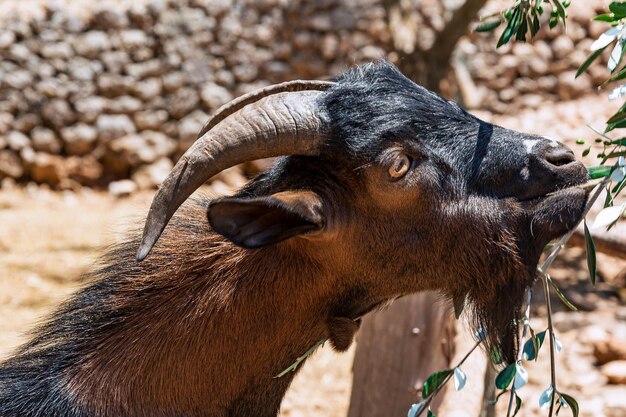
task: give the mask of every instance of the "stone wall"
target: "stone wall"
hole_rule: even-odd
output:
[[[265,85],[296,78],[321,78],[340,73],[352,65],[385,57],[393,61],[398,57],[387,27],[385,10],[378,0],[297,0],[150,0],[142,2],[103,3],[81,14],[66,8],[43,7],[43,12],[27,17],[4,17],[0,27],[0,181],[33,181],[62,189],[75,189],[81,186],[103,186],[128,178],[123,187],[151,188],[158,185],[171,168],[173,162],[191,144],[210,113],[234,97]],[[573,72],[584,57],[592,36],[597,36],[597,25],[590,23],[588,8],[581,8],[586,15],[572,19],[567,37],[552,31],[534,43],[494,52],[494,36],[474,35],[460,42],[458,58],[473,80],[476,106],[501,113],[522,106],[537,107],[544,100],[570,99],[584,93],[602,78],[598,75],[583,76],[580,82],[573,82]]]

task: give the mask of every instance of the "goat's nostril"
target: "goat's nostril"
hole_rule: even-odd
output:
[[[574,154],[568,150],[557,150],[553,152],[549,152],[545,157],[545,160],[550,164],[559,167],[576,161]]]

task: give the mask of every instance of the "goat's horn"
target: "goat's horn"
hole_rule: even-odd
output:
[[[262,88],[243,95],[221,106],[216,112],[205,124],[196,138],[202,137],[207,132],[228,116],[247,105],[257,101],[264,97],[275,94],[285,92],[296,92],[310,90],[317,90],[322,91],[326,90],[336,83],[329,81],[307,80],[292,80]]]
[[[246,161],[283,155],[317,155],[326,135],[326,123],[323,116],[320,112],[316,100],[322,92],[315,91],[284,92],[266,96],[255,102],[247,105],[241,103],[228,107],[225,112],[232,113],[221,120],[192,145],[179,160],[163,183],[153,200],[145,225],[142,240],[137,255],[138,260],[144,259],[153,247],[170,219],[181,204],[198,188],[210,178],[223,170]],[[232,108],[238,109],[234,114]],[[329,86],[325,84],[323,90]]]

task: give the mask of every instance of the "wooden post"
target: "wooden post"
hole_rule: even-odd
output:
[[[450,307],[439,301],[442,297],[433,293],[421,293],[397,300],[388,309],[374,313],[365,317],[357,338],[357,344],[353,368],[354,378],[348,417],[405,416],[412,404],[418,401],[423,382],[432,372],[448,367],[452,356],[452,339],[454,335],[454,319]]]

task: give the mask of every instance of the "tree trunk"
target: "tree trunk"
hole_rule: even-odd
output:
[[[453,354],[451,341],[454,336],[454,321],[450,307],[438,301],[441,297],[434,293],[422,293],[397,300],[388,309],[371,314],[365,318],[358,334],[355,360],[353,368],[354,379],[348,417],[405,416],[412,404],[418,401],[423,382],[433,372],[447,367]]]
[[[421,293],[398,300],[387,310],[366,316],[359,332],[353,370],[354,375],[351,399],[348,417],[405,416],[412,404],[420,400],[419,394],[424,381],[432,372],[449,367],[454,348],[454,320],[449,306],[444,306],[437,295],[432,293]],[[437,34],[431,48],[424,52],[415,45],[412,52],[397,51],[399,55],[398,65],[403,73],[425,87],[438,92],[441,78],[446,75],[455,46],[461,36],[467,33],[468,27],[486,0],[468,0],[454,11],[450,20],[443,30]],[[382,0],[388,17],[401,15],[401,0]],[[468,375],[468,379],[483,380],[485,368],[480,375]],[[442,395],[433,402],[432,407],[436,408],[442,400]],[[483,364],[479,363],[474,368],[481,368]],[[454,401],[455,396],[447,396]],[[390,28],[393,37],[394,30]],[[477,401],[483,401],[481,396]]]

